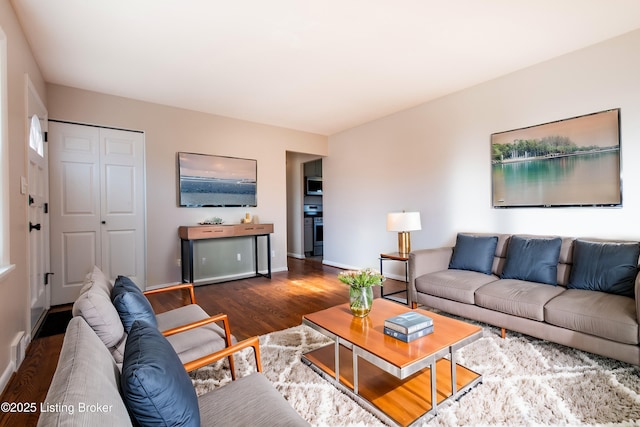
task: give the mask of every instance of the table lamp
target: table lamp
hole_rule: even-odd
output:
[[[402,212],[387,213],[387,231],[394,231],[398,232],[398,252],[402,254],[407,254],[411,251],[410,238],[410,231],[421,230],[420,212]]]

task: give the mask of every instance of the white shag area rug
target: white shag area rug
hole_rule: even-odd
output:
[[[552,425],[575,426],[640,426],[640,367],[627,364],[511,332],[506,339],[501,339],[498,329],[483,324],[484,337],[457,352],[458,362],[483,375],[483,383],[475,387],[458,401],[450,401],[438,407],[438,416],[430,417],[417,424],[421,426],[529,426]],[[314,426],[384,426],[382,422],[301,362],[301,354],[331,342],[328,338],[303,325],[260,336],[263,372],[299,414]],[[199,395],[231,381],[226,361],[202,368],[190,374]],[[255,371],[252,350],[245,350],[235,356],[238,377]]]

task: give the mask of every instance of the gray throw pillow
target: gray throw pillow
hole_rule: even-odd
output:
[[[592,290],[634,297],[635,287],[635,279],[638,272],[638,259],[640,255],[640,243],[591,242],[582,240],[575,240],[573,251],[573,263],[568,288]]]
[[[560,237],[550,238],[530,238],[519,236],[511,236],[507,250],[507,255],[504,268],[501,277],[503,279],[515,279],[548,284],[553,285],[557,285],[557,267],[562,241]]]
[[[124,330],[122,322],[114,306],[109,298],[101,288],[90,289],[78,297],[73,306],[72,311],[74,316],[82,316],[109,350],[117,363],[122,363],[126,338],[126,334]]]
[[[498,236],[476,236],[458,233],[451,261],[449,265],[449,269],[467,270],[479,272],[490,275],[492,272],[492,267],[496,248],[498,240]]]

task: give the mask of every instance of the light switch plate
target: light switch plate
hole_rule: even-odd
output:
[[[28,194],[27,193],[28,189],[28,185],[26,177],[21,177],[21,182],[20,180],[21,186],[20,191],[22,195]]]

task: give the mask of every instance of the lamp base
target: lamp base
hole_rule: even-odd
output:
[[[410,233],[406,231],[402,232],[398,232],[398,252],[402,254],[407,254],[411,251],[410,238]]]

